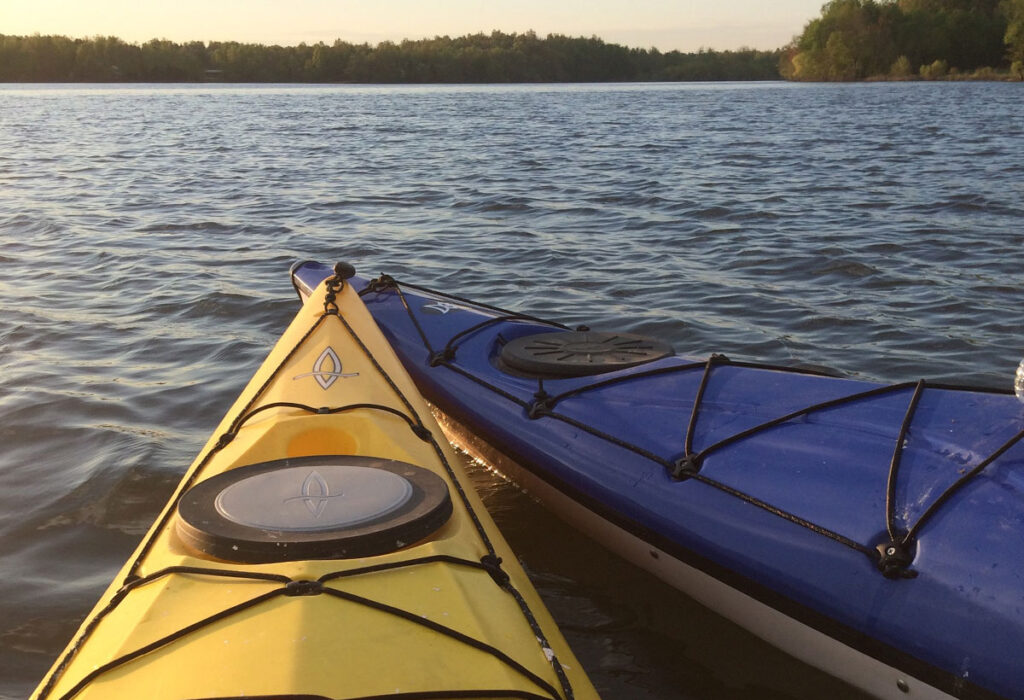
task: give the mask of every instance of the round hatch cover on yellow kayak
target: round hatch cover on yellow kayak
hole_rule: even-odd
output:
[[[347,455],[333,455],[276,460],[233,469],[196,484],[184,495],[178,506],[177,533],[189,546],[211,557],[249,563],[307,559],[363,557],[391,552],[418,541],[440,528],[451,516],[452,506],[447,486],[439,476],[423,468],[394,460]]]

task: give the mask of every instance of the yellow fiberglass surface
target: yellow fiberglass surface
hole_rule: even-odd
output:
[[[171,699],[279,697],[326,698],[491,698],[591,698],[597,695],[505,542],[498,533],[428,409],[358,297],[338,273],[312,294],[192,465],[168,505],[33,695],[34,699]]]

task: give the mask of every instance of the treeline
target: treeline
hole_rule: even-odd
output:
[[[112,37],[74,39],[61,36],[0,36],[0,82],[197,82],[207,80],[238,82],[469,83],[757,80],[779,79],[780,51],[741,50],[688,53],[629,48],[597,39],[549,35],[542,39],[534,33],[498,33],[381,43],[375,46],[339,41],[286,47],[228,42],[174,42],[157,39],[138,45]]]
[[[914,78],[934,79],[973,75],[982,78],[996,77],[996,71],[1008,72],[1019,79],[1024,78],[1024,0],[833,0],[822,7],[822,17],[809,22],[799,37],[784,52],[780,65],[780,74],[787,79],[840,81],[879,78],[909,79]]]

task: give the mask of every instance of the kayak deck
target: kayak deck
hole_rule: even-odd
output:
[[[33,696],[42,698],[447,697],[581,698],[597,696],[513,555],[496,530],[425,405],[352,288],[336,275],[306,303],[190,468],[171,501]],[[203,533],[193,541],[182,505],[217,478],[232,482],[211,497],[210,512],[227,522],[227,534],[215,531],[201,514],[193,524]],[[248,493],[272,486],[295,470],[299,485],[273,497],[306,521],[292,525],[270,509],[247,507]],[[356,490],[352,477],[369,478],[369,514],[356,514],[350,523],[319,525],[321,517],[350,517],[353,507],[343,483]],[[417,540],[404,542],[402,528],[366,539],[361,535],[401,512],[415,521],[417,510],[431,511],[427,522],[409,530]],[[395,491],[387,503],[375,504],[382,483]],[[430,508],[420,508],[432,491],[445,491]],[[219,545],[215,555],[201,550],[207,539]],[[322,556],[309,557],[307,546],[326,547]]]

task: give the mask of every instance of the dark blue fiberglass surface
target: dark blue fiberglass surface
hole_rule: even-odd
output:
[[[1008,394],[926,387],[921,393],[900,450],[892,501],[892,527],[899,536],[914,528],[912,579],[883,577],[872,554],[876,545],[887,542],[887,486],[901,428],[915,392],[914,383],[885,389],[873,383],[731,364],[715,365],[708,373],[691,435],[691,453],[701,454],[700,479],[674,480],[665,466],[684,455],[687,430],[705,371],[704,359],[667,358],[652,364],[595,377],[543,380],[548,396],[563,396],[552,409],[566,421],[547,416],[529,418],[527,409],[542,384],[501,370],[496,358],[504,341],[552,327],[516,318],[479,326],[496,312],[403,287],[364,294],[365,301],[426,397],[519,462],[609,519],[730,584],[852,646],[950,689],[961,686],[1013,697],[1024,685],[1024,674],[1015,652],[1024,642],[1024,445],[1014,444],[933,511],[929,511],[946,490],[1015,437],[1024,425],[1024,407]],[[796,417],[729,443],[730,437],[791,413]],[[807,407],[868,392],[870,396],[801,413]],[[447,345],[455,351],[445,362],[429,364]],[[679,371],[652,374],[650,369],[674,367]]]

